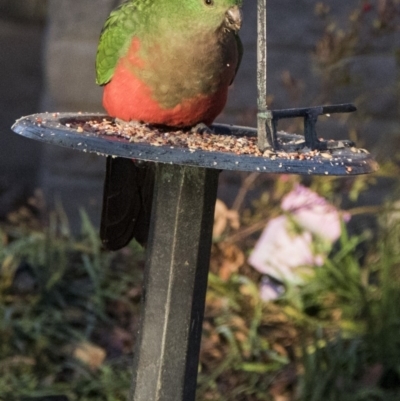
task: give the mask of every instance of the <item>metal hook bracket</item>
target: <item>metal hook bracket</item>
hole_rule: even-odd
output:
[[[347,113],[357,111],[356,107],[352,104],[339,104],[337,105],[320,106],[305,108],[299,108],[276,110],[272,111],[272,131],[271,140],[267,135],[268,144],[275,150],[282,148],[282,146],[278,139],[277,127],[279,120],[289,118],[304,117],[304,136],[305,140],[297,145],[297,149],[308,148],[312,150],[323,150],[334,149],[346,146],[354,146],[353,142],[348,140],[332,141],[320,140],[317,135],[316,124],[320,115],[328,115],[336,113]]]

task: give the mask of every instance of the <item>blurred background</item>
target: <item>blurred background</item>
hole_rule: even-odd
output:
[[[400,220],[399,216],[400,172],[400,0],[281,0],[268,2],[268,103],[272,109],[352,102],[359,108],[356,113],[321,118],[316,129],[322,138],[353,139],[359,147],[368,149],[382,166],[375,175],[343,178],[233,173],[221,172],[199,370],[198,401],[397,401],[400,397]],[[105,158],[43,144],[14,135],[9,127],[21,116],[44,111],[101,111],[102,90],[95,85],[95,54],[100,31],[109,13],[121,0],[0,0],[0,401],[124,401],[130,382],[129,372],[139,317],[144,251],[136,242],[116,253],[104,252],[98,238]],[[230,91],[228,105],[217,121],[252,126],[256,126],[256,0],[244,0],[244,24],[241,33],[245,53],[239,72]],[[302,120],[290,120],[280,127],[290,132],[302,132]],[[290,280],[274,273],[290,270]],[[301,274],[295,269],[307,266],[307,274]]]
[[[44,25],[46,13],[46,6],[44,2],[14,2],[1,0],[0,5],[0,39],[1,47],[0,70],[0,124],[2,136],[0,151],[1,166],[0,181],[0,215],[3,216],[14,206],[16,202],[20,202],[31,193],[37,184],[37,176],[39,169],[41,146],[37,144],[24,141],[12,134],[10,130],[10,124],[22,115],[37,112],[40,108],[40,99],[43,88],[43,76],[42,65]]]

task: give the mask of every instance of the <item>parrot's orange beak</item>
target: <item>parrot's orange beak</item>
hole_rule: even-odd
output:
[[[225,24],[226,28],[234,31],[237,32],[240,30],[242,24],[243,16],[241,9],[237,6],[236,5],[230,8],[229,8],[225,15],[226,16],[225,20]]]

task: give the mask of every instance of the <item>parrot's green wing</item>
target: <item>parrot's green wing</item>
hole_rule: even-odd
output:
[[[112,12],[107,20],[101,33],[100,39],[97,52],[96,63],[96,83],[99,85],[104,85],[110,81],[112,77],[119,58],[125,54],[129,48],[130,42],[135,32],[136,20],[135,16],[137,9],[137,1],[131,0],[122,4]]]
[[[235,37],[237,45],[238,51],[238,61],[235,72],[235,75],[230,83],[230,85],[232,84],[234,80],[240,66],[242,60],[243,54],[243,45],[241,40],[238,34],[236,34]]]

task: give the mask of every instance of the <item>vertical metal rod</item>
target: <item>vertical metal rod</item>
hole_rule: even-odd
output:
[[[141,321],[134,359],[132,387],[130,401],[195,401],[195,396],[199,355],[210,255],[213,223],[219,171],[210,169],[164,164],[157,164],[156,169],[155,186],[147,254]]]
[[[258,40],[257,65],[257,76],[258,98],[258,148],[262,151],[271,146],[275,147],[276,141],[272,127],[272,113],[268,110],[266,98],[267,94],[267,0],[258,0],[258,15],[257,24],[258,30],[257,34]]]
[[[267,109],[266,97],[267,89],[267,22],[267,12],[266,10],[267,0],[258,0],[258,23],[257,27],[258,29],[257,33],[258,43],[258,66],[257,74],[258,96],[258,110],[261,112]]]

